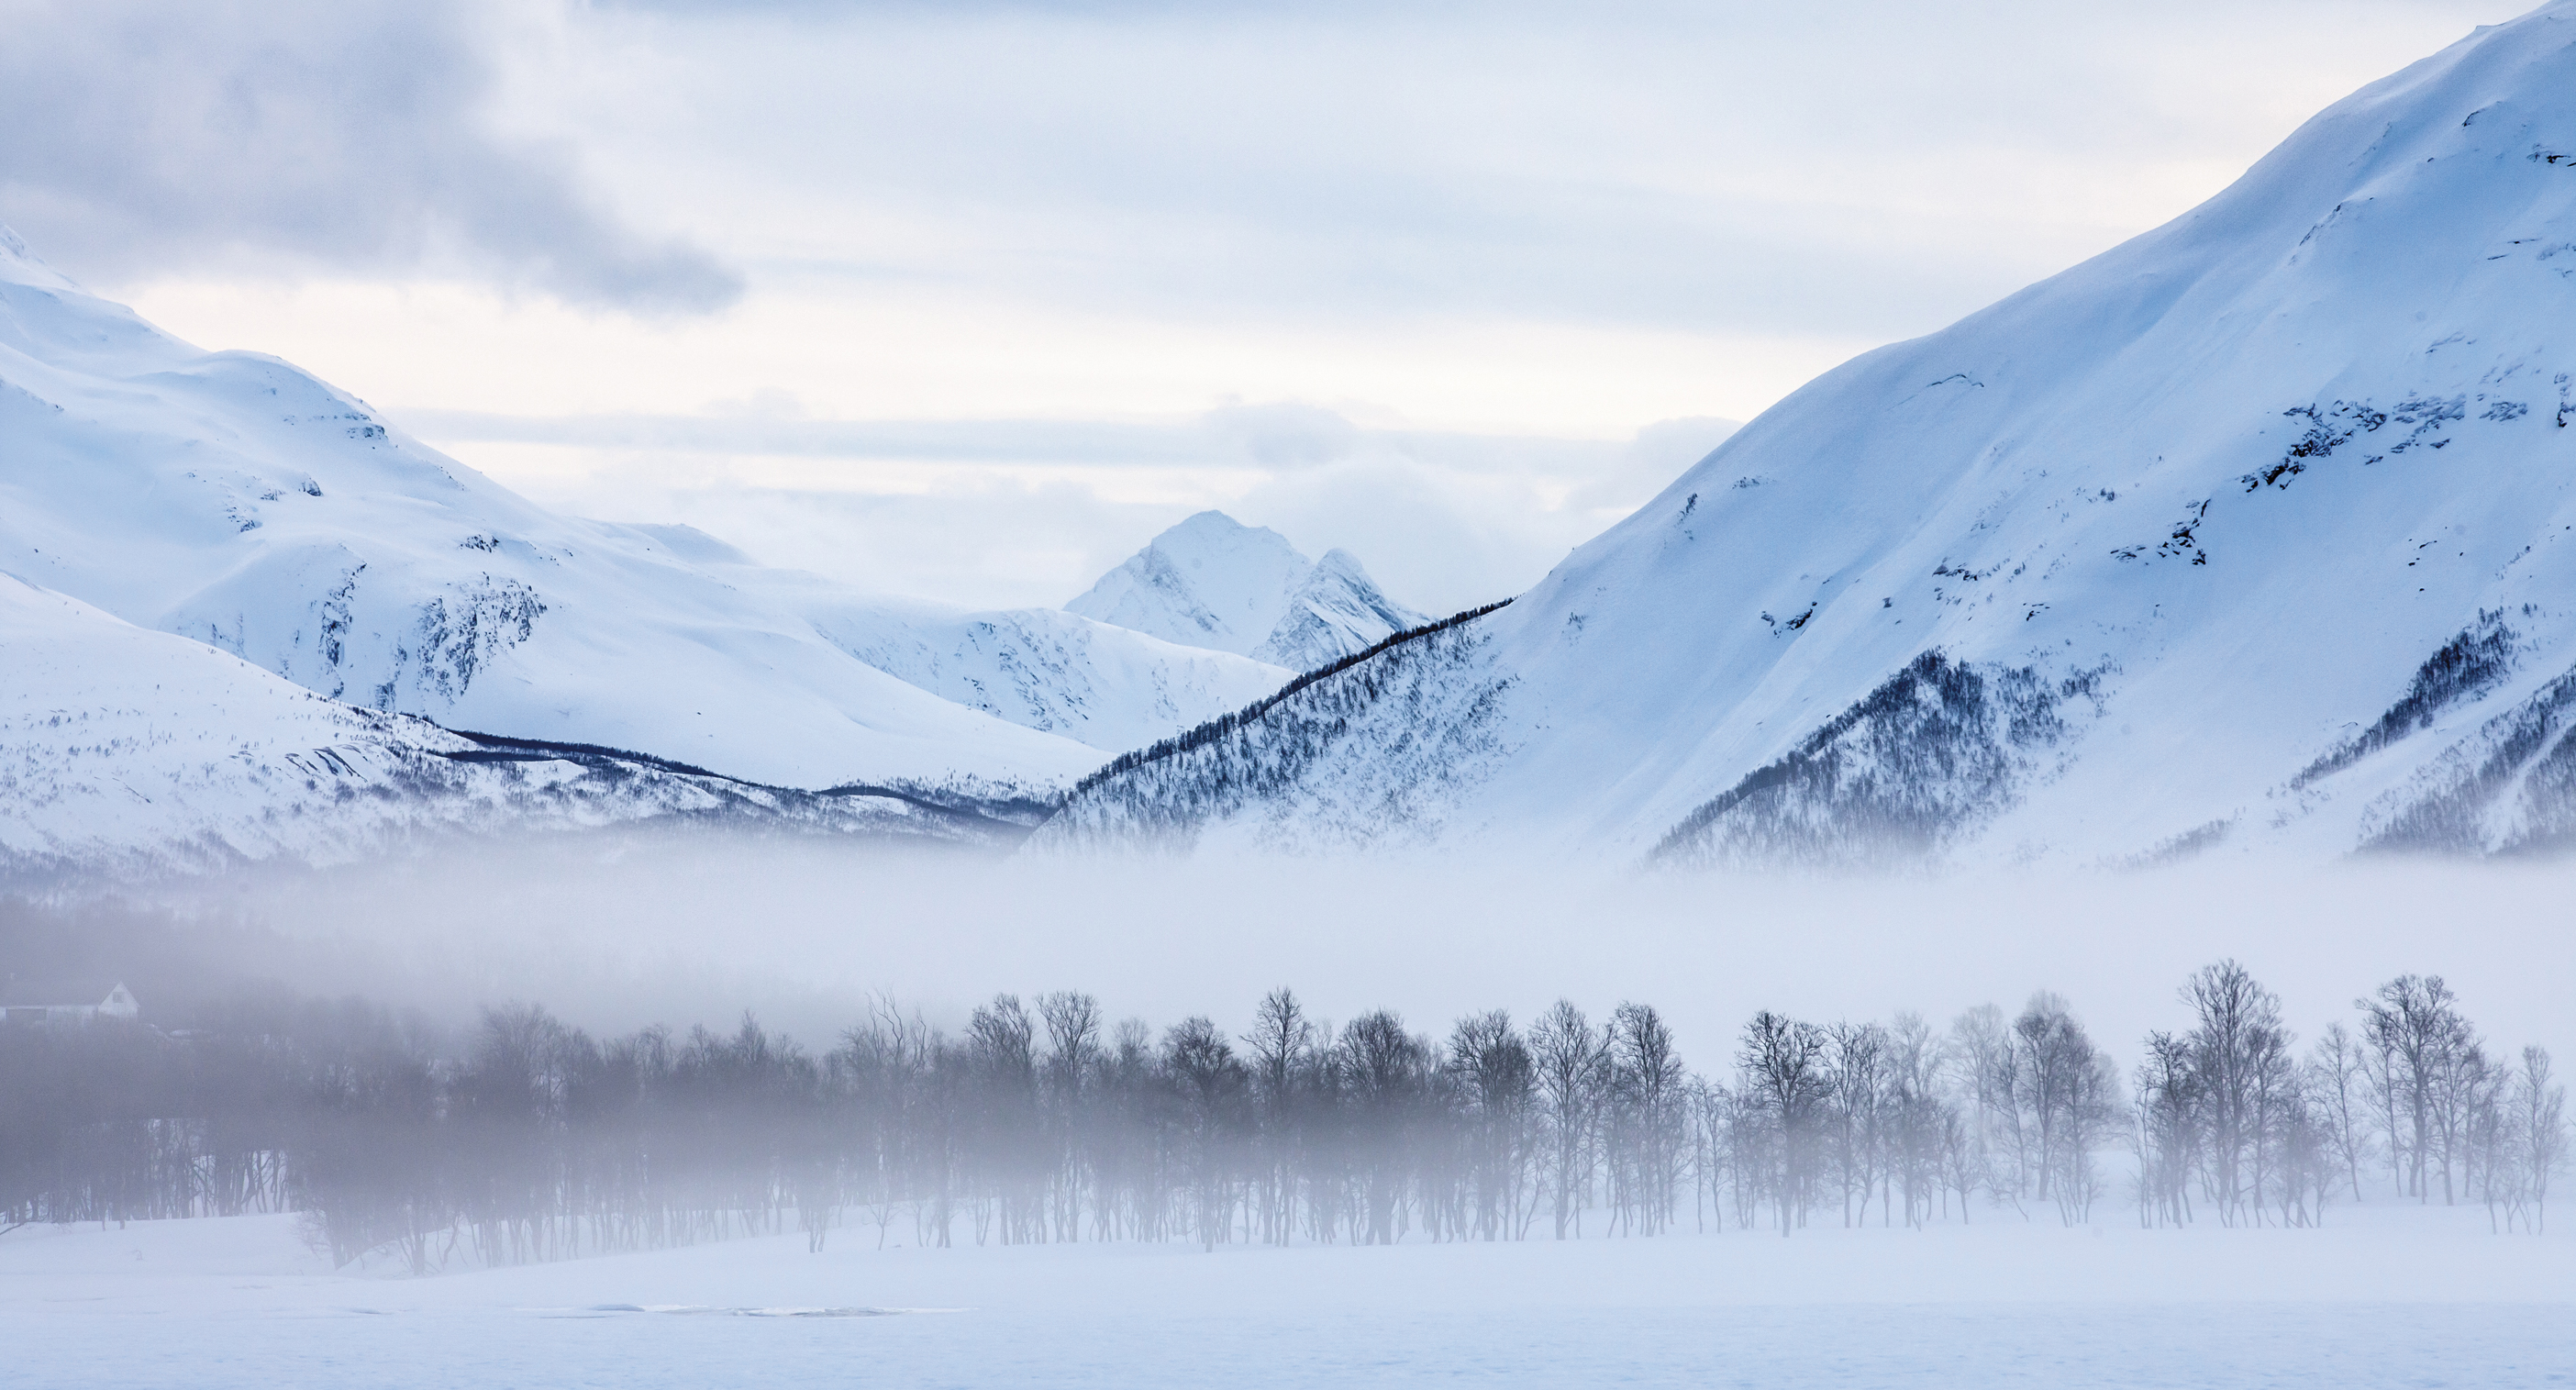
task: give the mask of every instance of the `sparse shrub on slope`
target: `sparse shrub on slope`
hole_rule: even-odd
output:
[[[1956,662],[1930,650],[1780,757],[1699,808],[1670,831],[1649,857],[1658,864],[1689,866],[1780,864],[1837,865],[1931,858],[2011,805],[2046,753],[2071,737],[2064,702],[2095,695],[2100,672],[2082,672],[2054,682],[2032,668]]]
[[[1466,772],[1489,743],[1488,724],[1504,682],[1477,678],[1473,659],[1483,640],[1471,624],[1504,605],[1496,603],[1412,630],[1293,681],[1274,696],[1147,749],[1124,755],[1082,782],[1031,842],[1042,847],[1154,846],[1186,850],[1207,827],[1259,805],[1274,840],[1294,830],[1302,839],[1367,842],[1436,815],[1440,788]],[[1331,778],[1310,775],[1329,764]]]

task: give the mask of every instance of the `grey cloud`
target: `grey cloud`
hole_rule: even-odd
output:
[[[742,279],[703,249],[630,229],[589,190],[568,148],[500,133],[490,122],[505,15],[475,0],[0,0],[0,209],[50,260],[78,274],[112,280],[209,264],[272,263],[379,271],[438,267],[584,304],[654,314],[711,312],[740,297]]]

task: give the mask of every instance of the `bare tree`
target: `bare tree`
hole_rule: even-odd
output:
[[[1464,1175],[1469,1229],[1482,1239],[1520,1239],[1535,1208],[1530,1198],[1536,1187],[1530,1169],[1538,1147],[1535,1125],[1538,1068],[1532,1052],[1502,1009],[1463,1018],[1451,1033],[1447,1065],[1460,1080],[1465,1109],[1467,1163]]]
[[[1738,1060],[1757,1114],[1766,1122],[1766,1177],[1783,1237],[1803,1221],[1813,1196],[1822,1114],[1831,1092],[1830,1043],[1823,1029],[1764,1010],[1746,1025]]]
[[[1582,1211],[1589,1201],[1594,1161],[1594,1127],[1608,1090],[1610,1060],[1606,1046],[1582,1012],[1569,1001],[1560,999],[1532,1025],[1529,1042],[1535,1066],[1538,1093],[1547,1121],[1548,1173],[1553,1201],[1555,1238],[1579,1237]]]
[[[2315,1098],[2328,1143],[2343,1168],[2354,1200],[2362,1199],[2360,1172],[2370,1156],[2368,1054],[2340,1022],[2328,1025],[2314,1046],[2308,1066],[2308,1089]]]
[[[2189,1183],[2201,1167],[2204,1112],[2201,1075],[2194,1063],[2192,1045],[2169,1032],[2150,1032],[2136,1075],[2137,1152],[2140,1161],[2139,1186],[2142,1225],[2186,1225],[2192,1218]]]
[[[1298,1167],[1301,1106],[1316,1049],[1316,1028],[1293,991],[1283,987],[1266,994],[1256,1009],[1254,1028],[1243,1039],[1251,1055],[1252,1082],[1259,1161],[1258,1186],[1261,1240],[1286,1245],[1295,1231],[1296,1172]]]
[[[2185,1040],[2197,1084],[2212,1205],[2223,1225],[2260,1219],[2267,1146],[2290,1084],[2286,1029],[2282,1027],[2278,999],[2235,960],[2225,960],[2198,971],[2182,988],[2182,998],[2195,1012],[2196,1024]]]
[[[2374,996],[2355,1002],[2364,1015],[2364,1038],[2385,1061],[2380,1076],[2392,1160],[2406,1194],[2429,1203],[2428,1165],[2439,1141],[2438,1113],[2445,1077],[2453,1073],[2467,1041],[2465,1024],[2457,1010],[2455,996],[2439,976],[2404,975],[2381,986]]]
[[[1229,1236],[1239,1142],[1245,1128],[1243,1108],[1251,1078],[1226,1038],[1205,1017],[1192,1017],[1168,1030],[1163,1044],[1162,1065],[1179,1097],[1176,1156],[1181,1187],[1190,1195],[1194,1230],[1207,1251]]]
[[[1875,1024],[1855,1025],[1845,1022],[1828,1027],[1828,1103],[1832,1119],[1835,1165],[1842,1193],[1844,1225],[1853,1225],[1855,1194],[1865,1221],[1867,1202],[1877,1174],[1875,1138],[1885,1097],[1887,1040],[1884,1030]]]
[[[1407,1152],[1421,1100],[1430,1083],[1432,1050],[1428,1042],[1409,1033],[1398,1016],[1382,1009],[1354,1020],[1343,1029],[1340,1051],[1350,1093],[1360,1180],[1358,1216],[1363,1222],[1355,1238],[1370,1244],[1391,1244],[1401,1238],[1410,1215]]]
[[[2017,1202],[2030,1186],[2029,1145],[2018,1101],[2020,1055],[2003,1012],[1991,1003],[1965,1011],[1951,1026],[1951,1061],[1972,1107],[1971,1145],[1976,1151],[1974,1162],[1983,1182],[1998,1188]]]
[[[2062,997],[2044,991],[2034,995],[2013,1026],[2016,1050],[2020,1054],[2018,1106],[2028,1113],[2036,1144],[2040,1198],[2055,1201],[2065,1225],[2084,1222],[2101,1187],[2092,1157],[2118,1121],[2118,1077],[2107,1056],[2096,1048]]]
[[[1615,1011],[1610,1031],[1611,1048],[1618,1073],[1633,1104],[1635,1124],[1632,1168],[1636,1176],[1636,1207],[1644,1234],[1657,1234],[1672,1221],[1683,1159],[1686,1075],[1671,1030],[1651,1006],[1625,1002]]]
[[[2553,1080],[2551,1056],[2543,1047],[2527,1046],[2521,1052],[2521,1066],[2515,1075],[2512,1108],[2516,1120],[2524,1185],[2531,1205],[2529,1228],[2536,1233],[2545,1231],[2546,1200],[2552,1179],[2567,1163],[2566,1088]]]
[[[1087,1156],[1094,1110],[1089,1098],[1102,1058],[1102,1016],[1097,1000],[1087,993],[1060,991],[1041,996],[1038,1009],[1046,1031],[1046,1049],[1039,1068],[1042,1123],[1051,1164],[1046,1221],[1053,1240],[1078,1240],[1091,1171]]]

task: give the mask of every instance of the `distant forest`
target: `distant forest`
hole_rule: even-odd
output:
[[[2235,962],[2218,962],[2181,984],[2183,1031],[2151,1033],[2124,1074],[2061,998],[2039,993],[2018,1014],[1980,1006],[1938,1028],[1919,1015],[1831,1025],[1757,1013],[1705,1070],[1693,1070],[1657,1009],[1627,1002],[1600,1020],[1563,1001],[1523,1025],[1500,1011],[1470,1015],[1434,1036],[1383,1010],[1331,1025],[1283,988],[1234,1036],[1195,1016],[1162,1028],[1109,1020],[1089,994],[999,995],[951,1032],[887,1002],[815,1052],[756,1025],[596,1038],[530,1005],[486,1010],[468,1036],[442,1044],[427,1027],[371,1004],[270,997],[199,1006],[186,1028],[115,1022],[0,1026],[0,1226],[293,1211],[340,1264],[371,1256],[412,1270],[550,1259],[783,1231],[883,1245],[1137,1240],[1215,1244],[1555,1239],[1991,1220],[2313,1227],[2340,1201],[2482,1205],[2497,1232],[2538,1231],[2568,1148],[2564,1093],[2543,1050],[2491,1048],[2437,976],[2391,979],[2301,1050],[2272,994]]]

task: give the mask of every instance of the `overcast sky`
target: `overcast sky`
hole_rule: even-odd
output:
[[[1212,505],[1320,551],[1350,546],[1400,599],[1444,611],[1519,590],[1754,413],[1856,351],[1922,333],[2180,213],[2221,187],[2318,107],[2524,5],[2442,0],[1998,0],[1987,4],[1235,3],[1230,0],[801,0],[569,4],[559,0],[0,0],[0,211],[50,262],[198,344],[276,352],[361,395],[425,438],[544,503],[612,520],[691,521],[761,556],[891,591],[982,605],[1062,602],[1165,524]]]

